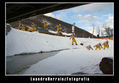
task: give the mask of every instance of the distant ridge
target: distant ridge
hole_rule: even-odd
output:
[[[49,23],[49,25],[48,29],[51,30],[56,31],[57,29],[56,30],[56,25],[61,24],[62,28],[62,31],[67,33],[71,33],[72,29],[72,25],[68,23],[62,21],[48,16],[42,15],[38,15],[36,16],[35,16],[24,19],[21,20],[21,23],[26,25],[31,26],[31,23],[34,22],[37,26],[38,27],[43,27],[42,21],[45,20]],[[92,34],[80,28],[76,27],[75,32],[76,33],[76,37],[84,37],[85,38],[92,37]],[[8,24],[11,24],[12,27],[18,27],[18,23],[20,22],[16,21]],[[94,39],[95,38],[97,37],[93,35]]]

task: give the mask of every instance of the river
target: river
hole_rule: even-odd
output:
[[[41,53],[29,54],[21,54],[14,56],[7,56],[6,59],[6,73],[7,75],[16,74],[23,73],[21,72],[28,68],[32,65],[42,60],[55,55],[59,52],[57,51],[54,52]]]

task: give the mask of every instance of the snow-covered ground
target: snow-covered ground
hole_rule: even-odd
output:
[[[90,45],[94,48],[93,46],[98,43],[102,43],[106,40],[87,38],[76,38],[78,45],[72,45],[72,40],[68,37],[62,37],[43,34],[36,32],[30,32],[22,31],[12,28],[12,30],[10,31],[6,37],[6,56],[13,56],[14,54],[25,53],[33,52],[48,51],[64,49],[66,49],[68,48],[69,50],[60,51],[59,53],[54,56],[50,57],[39,62],[33,65],[23,73],[26,74],[70,74],[78,72],[89,73],[93,74],[94,73],[102,73],[97,66],[103,57],[112,57],[114,56],[113,45],[113,40],[109,40],[109,45],[110,45],[109,49],[103,50],[104,49],[98,50],[87,50],[85,47],[85,46]],[[81,41],[84,45],[82,46],[80,45]]]
[[[103,73],[99,70],[98,65],[100,61],[101,61],[102,57],[112,57],[113,53],[109,50],[104,51],[104,50],[99,51],[98,49],[96,53],[96,51],[89,51],[86,49],[70,49],[72,50],[67,50],[59,52],[59,53],[54,56],[50,57],[39,62],[30,67],[30,68],[23,73],[28,74],[70,74],[78,72],[88,73],[90,74],[99,73]]]
[[[12,28],[12,30],[10,31],[6,37],[6,56],[13,56],[11,55],[27,52],[36,52],[45,51],[49,51],[61,49],[71,48],[72,47],[71,42],[71,40],[67,37],[61,37],[55,36],[44,34],[42,34],[38,32],[28,32],[19,30]]]
[[[72,35],[72,33],[68,33],[62,32],[63,35]],[[56,35],[57,31],[55,31],[49,30],[50,33],[55,33]]]

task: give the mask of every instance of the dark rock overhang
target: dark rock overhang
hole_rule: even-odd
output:
[[[21,3],[6,3],[6,22],[9,22],[7,23],[19,20],[33,16],[41,14],[43,14],[59,10],[70,8],[77,6],[79,6],[84,5],[89,3],[48,3],[50,4],[46,3],[48,4],[44,3],[36,3],[38,4],[24,3],[25,4]]]

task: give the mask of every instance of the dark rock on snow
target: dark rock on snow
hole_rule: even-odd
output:
[[[6,32],[6,36],[8,33],[9,32],[11,31],[11,26],[10,25],[6,25],[6,30],[5,28]]]
[[[83,46],[83,43],[81,43],[79,44]]]
[[[108,57],[104,57],[100,63],[99,66],[100,70],[105,74],[113,74],[113,59],[112,59]]]

